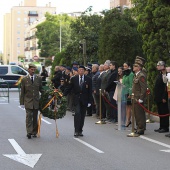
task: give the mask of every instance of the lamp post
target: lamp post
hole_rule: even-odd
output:
[[[61,36],[61,20],[59,20],[60,24],[60,53],[61,51],[61,39],[62,41]]]
[[[83,57],[84,65],[86,65],[86,40],[84,39],[82,40],[81,41],[80,39],[79,44],[82,44],[83,48]]]

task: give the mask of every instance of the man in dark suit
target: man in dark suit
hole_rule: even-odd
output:
[[[113,81],[117,81],[118,77],[118,66],[116,62],[115,61],[111,61],[110,64],[110,73],[108,74],[107,85],[105,90],[108,92],[110,100],[110,103],[116,108],[111,108],[110,113],[110,119],[109,121],[113,123],[117,122],[117,108],[116,110],[117,106],[115,98],[114,100],[113,98],[115,91],[116,87],[116,83]]]
[[[78,71],[78,75],[71,78],[70,83],[66,88],[63,95],[65,96],[71,92],[71,91],[73,92],[75,96],[74,97],[75,113],[74,120],[74,125],[75,131],[74,135],[75,137],[82,136],[84,135],[82,133],[83,129],[86,112],[86,108],[91,106],[92,98],[92,81],[89,77],[84,75],[85,69],[85,67],[83,66],[79,66]]]
[[[168,104],[168,96],[167,85],[167,81],[163,82],[165,81],[163,80],[167,73],[166,72],[165,62],[163,61],[159,61],[157,64],[157,69],[159,72],[159,73],[156,79],[154,90],[154,99],[157,105],[158,113],[159,115],[163,115],[169,113]],[[160,126],[159,128],[154,130],[155,132],[164,133],[169,132],[169,116],[165,116],[167,117],[160,117]]]
[[[21,90],[20,103],[21,107],[26,109],[26,124],[27,136],[29,140],[31,137],[32,134],[35,138],[38,130],[37,118],[39,106],[39,92],[43,92],[42,85],[42,81],[40,76],[34,75],[35,69],[36,71],[36,66],[32,64],[30,64],[28,69],[29,75],[28,75],[22,79],[21,84]]]

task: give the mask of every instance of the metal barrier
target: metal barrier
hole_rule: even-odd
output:
[[[0,97],[4,97],[2,98],[7,97],[8,101],[9,104],[9,86],[8,82],[7,82],[2,79],[0,79]]]

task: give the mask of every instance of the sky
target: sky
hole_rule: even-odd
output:
[[[37,6],[44,6],[50,2],[52,7],[56,7],[56,11],[57,13],[66,12],[76,12],[85,11],[89,6],[93,6],[93,11],[97,11],[95,12],[101,11],[105,9],[109,9],[110,7],[110,0],[37,0]],[[3,17],[5,13],[9,13],[11,8],[14,6],[19,6],[20,3],[25,1],[24,0],[0,0],[0,49],[1,53],[3,50]]]

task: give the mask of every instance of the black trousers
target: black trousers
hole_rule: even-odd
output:
[[[81,101],[81,100],[75,105],[75,109],[74,124],[75,132],[82,132],[83,130],[84,123],[86,112],[86,110],[87,106],[84,106]]]
[[[160,102],[161,103],[157,103],[158,113],[160,115],[164,115],[169,113],[168,104],[168,102],[164,103]],[[167,117],[160,117],[160,129],[166,129],[164,130],[169,129],[169,116],[165,116]]]

